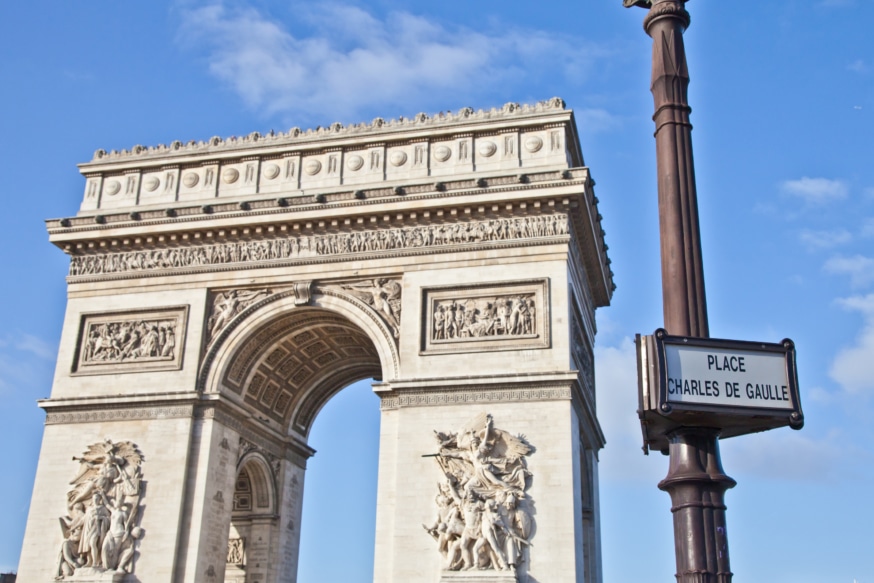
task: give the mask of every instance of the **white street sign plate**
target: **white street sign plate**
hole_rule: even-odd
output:
[[[667,398],[668,402],[736,407],[794,409],[785,355],[780,353],[666,344],[664,348],[667,372]]]

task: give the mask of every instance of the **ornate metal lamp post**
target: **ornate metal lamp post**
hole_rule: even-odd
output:
[[[683,34],[691,21],[683,0],[623,0],[625,7],[638,6],[648,9],[643,28],[653,40],[651,91],[653,95],[657,163],[664,322],[669,334],[679,336],[709,337],[701,251],[696,190],[687,94],[689,79],[684,46]],[[718,428],[679,427],[666,435],[669,445],[670,462],[668,476],[659,483],[659,488],[671,494],[678,583],[729,583],[731,579],[725,516],[724,492],[736,484],[722,469],[719,453]]]

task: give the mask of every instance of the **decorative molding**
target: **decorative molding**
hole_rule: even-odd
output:
[[[685,0],[676,0],[659,2],[655,4],[651,4],[651,0],[638,0],[636,5],[644,7],[651,7],[644,19],[643,25],[644,29],[648,33],[651,25],[657,20],[666,17],[672,17],[680,20],[684,28],[688,28],[691,22],[691,16],[685,8]]]
[[[75,358],[71,373],[79,375],[166,370],[179,370],[182,366],[182,359],[189,306],[179,306],[160,309],[147,309],[119,312],[82,314]]]
[[[431,253],[445,250],[458,251],[454,247],[492,243],[517,242],[552,238],[569,234],[568,215],[563,213],[552,213],[532,216],[468,221],[463,222],[348,232],[324,235],[305,235],[248,241],[244,241],[100,254],[76,255],[71,258],[69,274],[71,278],[117,274],[163,275],[194,267],[233,266],[238,269],[244,264],[248,268],[254,265],[266,267],[297,260],[316,260],[329,257],[333,260],[347,256],[357,259],[377,257],[386,252],[427,249]]]
[[[387,410],[411,407],[456,405],[460,404],[522,402],[554,400],[567,400],[572,399],[573,395],[571,387],[565,386],[544,387],[540,386],[505,388],[441,390],[427,390],[423,389],[407,391],[395,391],[381,396],[380,409]]]
[[[549,348],[550,342],[549,283],[547,279],[486,283],[473,285],[431,287],[422,289],[423,299],[423,332],[421,354],[475,352],[537,348]]]
[[[304,281],[300,282],[295,282],[292,287],[295,296],[294,303],[297,306],[302,306],[310,304],[312,297],[312,281]]]
[[[173,142],[168,146],[163,144],[154,147],[134,146],[129,150],[113,151],[97,150],[92,159],[94,163],[118,160],[137,159],[206,153],[214,153],[265,146],[292,144],[313,139],[323,139],[338,136],[356,136],[364,134],[391,132],[422,127],[430,128],[462,122],[491,119],[500,119],[534,113],[565,110],[565,103],[561,98],[555,97],[548,100],[530,104],[507,103],[501,108],[475,110],[465,107],[454,113],[442,113],[432,116],[421,113],[413,117],[388,120],[376,118],[369,124],[364,123],[344,125],[336,122],[328,126],[304,130],[293,128],[286,132],[264,134],[253,132],[243,137],[232,137],[225,139],[214,137],[207,141]]]
[[[45,425],[123,421],[181,418],[192,417],[194,412],[194,405],[169,405],[130,407],[115,407],[109,408],[104,405],[99,405],[100,409],[47,411]]]

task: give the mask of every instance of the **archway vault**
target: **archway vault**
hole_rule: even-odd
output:
[[[292,433],[306,439],[315,416],[324,404],[343,387],[363,378],[390,378],[396,374],[398,358],[393,332],[378,314],[363,301],[335,286],[312,287],[313,294],[301,294],[302,284],[309,290],[309,282],[295,285],[296,290],[274,293],[242,310],[212,342],[201,374],[206,392],[218,393],[237,402],[263,422],[276,423],[285,434]]]

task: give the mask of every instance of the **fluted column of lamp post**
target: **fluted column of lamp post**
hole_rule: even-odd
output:
[[[640,6],[649,10],[643,22],[646,33],[653,39],[651,91],[653,95],[657,164],[664,326],[670,335],[709,337],[691,134],[690,111],[687,95],[689,80],[683,36],[691,21],[683,0],[624,0],[625,7]],[[688,427],[676,429],[668,435],[670,460],[668,474],[658,487],[671,495],[678,583],[731,583],[731,578],[725,515],[724,492],[736,484],[722,469],[719,452],[718,429]]]

